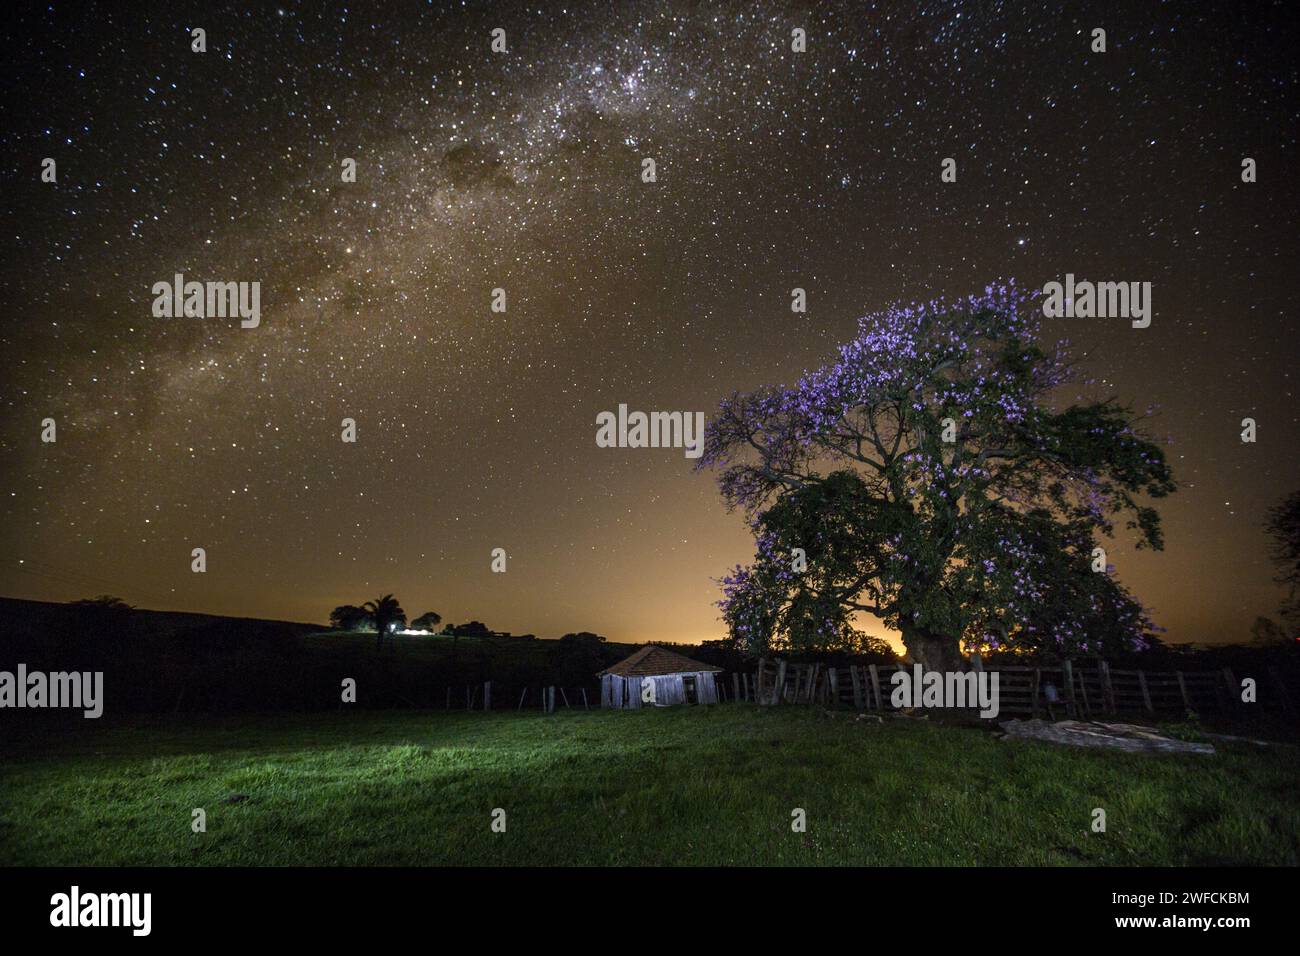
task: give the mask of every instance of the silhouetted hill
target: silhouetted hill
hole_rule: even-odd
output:
[[[499,701],[518,700],[524,689],[554,684],[574,690],[586,687],[595,700],[597,671],[635,650],[637,646],[593,641],[539,640],[491,635],[483,637],[395,636],[378,651],[373,634],[328,631],[315,624],[179,612],[127,609],[0,598],[0,670],[14,671],[20,662],[31,671],[104,672],[105,715],[135,712],[317,710],[339,708],[344,680],[356,682],[356,707],[444,707],[480,690],[484,681],[492,681]],[[6,712],[6,719],[44,719],[38,711]]]
[[[14,636],[51,632],[68,633],[101,627],[106,623],[128,625],[132,631],[174,635],[215,626],[262,630],[267,633],[282,630],[285,635],[302,635],[322,630],[320,625],[305,623],[225,616],[188,612],[162,611],[143,609],[118,610],[94,606],[0,597],[0,641]]]

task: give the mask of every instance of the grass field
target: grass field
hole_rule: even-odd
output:
[[[0,863],[49,865],[445,865],[626,864],[1103,865],[1296,864],[1300,858],[1300,759],[1295,748],[1221,744],[1218,755],[1130,755],[998,739],[987,731],[898,719],[879,723],[823,716],[809,709],[729,706],[633,712],[562,712],[556,715],[367,712],[234,718],[97,727],[49,746],[8,741],[0,778]],[[191,833],[191,810],[206,810],[207,833]],[[807,811],[807,833],[791,832],[792,809]],[[490,830],[493,808],[506,810],[506,833]],[[1107,813],[1106,833],[1091,833],[1092,811]]]

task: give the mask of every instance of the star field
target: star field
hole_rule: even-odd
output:
[[[10,16],[1,156],[8,195],[0,241],[8,308],[3,327],[0,593],[57,601],[110,591],[140,606],[319,621],[336,605],[395,591],[408,611],[548,637],[586,629],[623,641],[720,637],[715,578],[753,552],[747,529],[679,450],[596,448],[595,415],[618,407],[712,412],[731,391],[794,378],[852,335],[857,318],[891,303],[968,293],[1003,275],[1034,287],[1065,275],[1154,283],[1152,327],[1098,318],[1048,322],[1082,352],[1087,394],[1152,408],[1183,488],[1165,504],[1167,550],[1149,555],[1112,541],[1111,561],[1173,640],[1244,640],[1253,617],[1276,610],[1261,516],[1297,483],[1295,158],[1298,113],[1294,28],[1285,3],[1230,7],[998,4],[669,4],[282,5],[242,13],[167,3],[83,10],[58,4]],[[178,273],[200,281],[261,281],[261,323],[152,317],[150,286]],[[1244,416],[1259,421],[1259,443],[1239,441]],[[190,573],[190,548],[207,550],[208,573]],[[807,289],[808,313],[790,313],[793,287]],[[508,573],[490,573],[492,548],[508,551]],[[57,160],[57,183],[40,182],[42,158]],[[942,158],[957,160],[957,182],[940,183]],[[357,421],[357,443],[340,442],[341,419]],[[44,417],[58,422],[57,443],[39,441]],[[1241,182],[1245,156],[1258,161],[1259,182]],[[1093,28],[1107,29],[1107,52],[1090,51]],[[791,52],[792,28],[807,30],[807,52]],[[191,52],[191,28],[206,30],[207,52]],[[506,52],[490,50],[494,27],[506,30]],[[654,158],[658,180],[642,182],[643,158]],[[490,310],[494,288],[506,290],[506,312]]]

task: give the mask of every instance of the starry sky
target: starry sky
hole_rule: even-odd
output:
[[[1036,3],[590,4],[255,4],[248,11],[173,3],[39,5],[7,13],[0,154],[4,172],[0,267],[7,308],[0,329],[0,594],[54,601],[114,592],[137,606],[322,622],[332,607],[394,591],[408,611],[548,637],[585,628],[621,641],[719,638],[716,578],[753,555],[745,525],[680,450],[597,448],[595,415],[618,408],[712,412],[729,392],[794,379],[854,335],[857,318],[891,304],[973,292],[1004,276],[1033,288],[1063,277],[1153,282],[1153,324],[1137,331],[1122,319],[1048,319],[1045,332],[1074,341],[1090,383],[1078,393],[1157,409],[1149,428],[1165,439],[1182,489],[1164,505],[1167,550],[1137,553],[1123,537],[1108,548],[1118,573],[1175,641],[1245,640],[1255,615],[1276,613],[1262,514],[1300,482],[1297,386],[1297,37],[1287,3],[1072,3],[1064,13]],[[151,286],[181,272],[187,279],[261,282],[261,321],[153,318]],[[191,548],[206,548],[208,573],[191,573]],[[791,288],[807,289],[807,313],[791,313]],[[1239,440],[1245,416],[1258,420],[1258,443]],[[957,160],[957,182],[939,182],[943,158]],[[1241,182],[1242,158],[1257,160],[1258,182]],[[42,158],[57,160],[57,183],[41,182]],[[491,573],[491,550],[506,549],[507,573]],[[191,52],[193,27],[206,30],[207,53]],[[791,51],[793,28],[807,30],[807,52]],[[357,442],[339,440],[345,417],[357,421]],[[356,183],[341,182],[343,159],[357,160]],[[56,419],[57,442],[40,441],[44,418]],[[491,311],[492,289],[506,289],[506,312]],[[1107,30],[1107,52],[1090,50],[1096,27]],[[506,53],[490,50],[495,27],[506,30]],[[642,182],[643,158],[655,159],[657,182]]]

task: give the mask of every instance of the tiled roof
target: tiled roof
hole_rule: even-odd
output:
[[[723,669],[698,662],[670,650],[654,645],[647,645],[620,662],[601,672],[598,676],[609,674],[626,677],[633,676],[653,676],[682,673],[705,672],[719,672]]]

